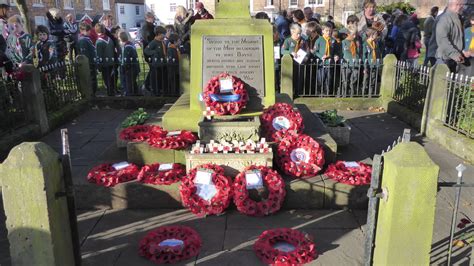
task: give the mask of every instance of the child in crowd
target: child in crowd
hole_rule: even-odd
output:
[[[291,34],[289,38],[285,39],[285,40],[281,48],[281,52],[283,55],[287,54],[291,54],[294,58],[298,58],[297,52],[301,49],[305,51],[308,51],[308,46],[306,41],[301,37],[302,31],[302,29],[300,25],[296,23],[293,23],[290,27],[290,32]]]
[[[311,21],[312,22],[308,22],[306,28],[306,35],[308,38],[307,42],[308,40],[309,51],[311,55],[314,54],[315,50],[315,46],[316,42],[319,37],[321,32],[321,28],[317,22]]]
[[[97,59],[98,67],[101,72],[104,83],[107,89],[107,96],[114,96],[116,91],[115,85],[114,62],[114,58],[115,48],[114,43],[111,38],[106,35],[106,29],[104,25],[100,23],[95,25],[95,30],[98,34],[98,38],[96,42],[96,47]]]
[[[13,64],[13,69],[16,70],[24,64],[33,64],[33,54],[34,46],[31,35],[25,32],[24,31],[22,20],[19,15],[15,15],[8,18],[8,23],[12,30],[11,30],[9,35],[7,39],[7,43],[6,54],[8,58]]]
[[[363,89],[367,92],[373,92],[373,88],[375,88],[375,85],[380,77],[378,72],[379,68],[382,58],[382,52],[380,48],[378,43],[380,35],[378,31],[372,28],[368,28],[366,32],[366,36],[367,38],[363,44],[362,53],[362,59],[365,65],[364,72]]]
[[[56,56],[55,49],[53,41],[49,40],[49,31],[47,27],[43,25],[39,25],[36,29],[36,33],[38,41],[36,44],[36,51],[38,59],[38,68],[45,66],[50,65],[56,62]]]
[[[178,43],[179,37],[176,33],[172,33],[168,35],[168,45],[167,52],[168,70],[167,68],[168,76],[168,89],[172,92],[179,94],[179,67],[180,53],[177,45]]]
[[[144,50],[145,56],[151,58],[150,69],[151,85],[153,94],[158,95],[163,92],[166,87],[167,75],[166,70],[167,52],[167,48],[164,42],[164,38],[166,33],[166,29],[161,26],[156,26],[154,32],[155,30],[155,37],[148,45]]]
[[[166,29],[166,33],[164,39],[164,40],[166,47],[168,47],[170,43],[170,40],[169,39],[171,34],[175,34],[175,29],[173,25],[166,25],[165,28]],[[178,43],[174,44],[177,45],[177,44]]]
[[[357,28],[353,25],[349,25],[347,28],[347,37],[342,41],[343,63],[343,76],[344,88],[350,89],[350,94],[354,93],[357,88],[359,73],[360,65],[359,67],[360,53],[360,46],[357,42]]]
[[[120,71],[121,77],[121,82],[124,82],[123,87],[125,96],[135,95],[139,94],[138,93],[137,77],[140,71],[140,69],[137,52],[134,44],[129,40],[129,36],[127,32],[121,31],[118,36],[121,43],[122,48],[120,62],[121,60]]]
[[[78,49],[79,55],[83,55],[87,57],[89,62],[90,74],[92,85],[93,94],[91,95],[94,97],[97,90],[97,70],[95,61],[96,59],[96,51],[93,43],[89,36],[92,28],[90,24],[85,22],[81,22],[79,26],[80,34],[78,41]]]
[[[331,86],[331,73],[333,70],[331,67],[331,58],[337,61],[339,60],[339,56],[335,54],[336,48],[335,41],[332,37],[332,25],[327,23],[322,26],[322,36],[319,37],[315,43],[314,54],[318,59],[323,60],[322,63],[317,72],[317,83],[320,84],[325,91],[325,93],[329,94],[329,90]]]

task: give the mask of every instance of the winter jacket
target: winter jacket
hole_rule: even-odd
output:
[[[277,25],[277,30],[279,34],[280,44],[282,44],[286,38],[288,38],[290,35],[289,24],[288,20],[281,15],[280,15],[276,18],[275,23],[276,27]]]
[[[144,25],[142,27],[140,31],[143,45],[143,48],[146,48],[149,43],[153,40],[155,36],[154,29],[155,28],[154,24],[147,21],[146,21]]]
[[[115,47],[112,39],[107,36],[104,34],[99,34],[99,38],[97,40],[96,45],[96,49],[98,66],[102,66],[106,67],[115,65],[114,64],[115,54]]]
[[[55,47],[54,43],[50,40],[45,40],[47,41],[38,41],[36,44],[36,48],[38,60],[38,67],[40,67],[52,64],[56,62],[56,58]]]
[[[202,13],[198,13],[194,16],[194,20],[205,19],[214,19],[214,18],[206,9],[202,9]]]
[[[48,19],[49,25],[50,36],[52,37],[53,41],[61,41],[63,40],[65,35],[63,19],[61,17],[57,18],[55,18],[48,12],[46,13]]]
[[[79,54],[87,57],[89,61],[89,64],[95,67],[96,54],[96,50],[94,45],[90,37],[88,36],[83,36],[81,35],[78,40],[78,44]]]
[[[364,13],[364,11],[363,11],[356,15],[359,19],[358,28],[358,32],[361,34],[365,34],[365,33],[368,28],[367,22]],[[381,39],[385,39],[386,35],[387,37],[388,29],[383,18],[381,13],[376,13],[374,17],[374,21],[378,21],[382,23],[383,23],[384,27],[384,30],[383,28]]]
[[[472,39],[474,36],[473,32],[474,30],[474,25],[473,27],[469,27],[465,29],[464,34],[464,51],[468,51],[470,50],[470,46]]]
[[[127,42],[122,48],[122,51],[120,59],[121,61],[121,66],[127,71],[128,71],[132,70],[134,74],[136,74],[140,72],[140,67],[138,59],[138,57],[135,46],[131,42]]]
[[[7,44],[6,55],[14,65],[16,67],[23,63],[32,64],[33,62],[33,52],[34,46],[31,35],[24,32],[18,35],[11,33],[7,40]]]
[[[71,23],[71,22],[66,21],[63,26],[66,37],[65,38],[67,42],[72,43],[76,43],[78,40],[78,36],[79,32],[78,23],[76,22]]]
[[[464,34],[462,25],[458,14],[455,13],[448,10],[446,10],[443,14],[439,16],[439,19],[436,25],[435,35],[438,48],[436,51],[436,57],[445,61],[450,60],[448,59],[457,60],[461,56],[464,43],[463,33]]]

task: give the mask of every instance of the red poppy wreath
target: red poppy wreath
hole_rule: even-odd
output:
[[[200,251],[202,244],[201,238],[196,231],[189,227],[185,226],[162,226],[150,232],[140,241],[139,248],[139,255],[148,259],[157,264],[170,263],[176,263],[196,256]]]
[[[169,185],[180,181],[182,177],[186,175],[186,170],[184,165],[176,163],[162,164],[157,163],[143,166],[138,175],[137,180],[144,183],[158,185]]]
[[[329,165],[325,173],[325,175],[334,180],[341,183],[352,185],[363,185],[370,184],[372,171],[372,166],[359,162],[350,162],[338,161],[335,163]]]
[[[128,127],[122,130],[119,135],[120,139],[127,141],[137,142],[148,141],[152,135],[160,135],[164,134],[165,130],[159,126],[153,125],[136,125],[134,126]]]
[[[255,243],[254,246],[254,250],[258,258],[264,263],[270,265],[302,265],[310,262],[317,258],[318,255],[314,243],[310,238],[310,236],[299,231],[287,228],[281,228],[277,229],[269,230],[263,232]]]
[[[312,138],[310,136],[303,134],[293,134],[287,136],[278,144],[277,151],[277,163],[284,172],[286,174],[295,177],[301,177],[301,178],[313,176],[319,172],[323,166],[325,161],[324,158],[324,151],[322,146]]]
[[[184,149],[196,142],[197,138],[191,131],[182,130],[180,131],[175,131],[169,132],[164,130],[161,132],[156,132],[152,133],[148,141],[149,145],[156,148],[163,149]]]
[[[193,213],[199,216],[218,214],[223,213],[230,203],[232,195],[231,179],[225,176],[223,168],[214,164],[204,164],[190,170],[187,176],[183,178],[180,188],[180,194],[183,206],[189,209]]]
[[[276,212],[280,209],[285,197],[286,193],[284,180],[281,177],[277,172],[268,167],[262,166],[255,166],[253,165],[248,167],[242,172],[237,175],[233,184],[233,194],[234,192],[233,200],[239,212],[251,216],[262,216],[271,214]],[[264,199],[258,202],[249,198],[249,189],[259,189],[264,187],[268,192],[268,196]]]
[[[117,184],[129,181],[136,179],[140,169],[134,164],[122,163],[117,164],[102,164],[95,167],[90,170],[87,176],[87,180],[91,183],[107,187],[112,187]]]
[[[264,111],[260,118],[266,138],[270,141],[279,141],[286,136],[288,132],[294,132],[301,133],[304,127],[302,115],[299,112],[295,111],[291,105],[286,103],[277,103],[272,106],[264,110]]]
[[[227,73],[222,73],[210,79],[203,91],[203,99],[205,106],[210,108],[210,110],[215,112],[216,115],[225,115],[229,114],[234,115],[239,113],[246,105],[248,101],[248,95],[243,81],[238,78]]]

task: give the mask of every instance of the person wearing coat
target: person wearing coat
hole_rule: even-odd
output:
[[[382,32],[382,36],[380,36],[383,41],[387,35],[388,29],[385,24],[385,20],[383,18],[382,14],[376,12],[376,8],[377,6],[375,0],[364,0],[363,6],[364,8],[365,9],[356,16],[359,18],[358,27],[358,31],[361,36],[365,36],[367,29],[371,28],[374,22],[378,22],[383,23],[384,28]]]
[[[65,39],[64,22],[60,14],[60,10],[56,8],[51,8],[46,14],[48,21],[50,33],[50,37],[55,44],[57,57],[59,62],[64,61],[67,54],[67,45]]]

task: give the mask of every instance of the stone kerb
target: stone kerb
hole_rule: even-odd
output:
[[[41,87],[41,83],[40,74],[38,70],[32,65],[23,65],[22,70],[25,74],[25,79],[21,83],[21,87],[23,94],[23,98],[25,109],[25,114],[28,120],[33,122],[39,125],[42,134],[43,134],[49,131],[49,123],[45,103],[44,98]]]
[[[72,244],[70,226],[68,218],[68,209],[65,197],[57,197],[57,193],[65,190],[62,178],[62,169],[58,154],[49,146],[40,142],[25,142],[12,149],[8,157],[0,167],[0,179],[2,186],[3,201],[4,205],[12,265],[74,265],[73,245]]]
[[[78,85],[77,83],[78,88],[81,92],[84,98],[84,99],[89,100],[91,99],[93,94],[91,80],[90,76],[91,74],[89,65],[89,61],[87,57],[83,55],[78,55],[75,62],[76,64],[76,71],[77,79]]]
[[[425,113],[422,124],[422,130],[426,135],[429,138],[434,140],[458,156],[470,162],[474,162],[474,140],[460,134],[458,134],[453,130],[445,126],[443,122],[444,118],[444,102],[447,96],[447,87],[446,76],[449,71],[448,67],[444,64],[439,64],[435,66],[431,85],[426,99],[425,108]]]
[[[389,103],[393,101],[393,95],[395,91],[396,65],[397,59],[394,54],[389,54],[384,57],[383,62],[383,66],[381,78],[380,97],[380,103],[385,110],[387,111]]]
[[[392,150],[384,155],[384,166],[381,187],[383,191],[383,197],[380,201],[376,233],[373,265],[428,265],[430,261],[430,255],[434,222],[437,187],[439,168],[431,159],[420,144],[413,142],[401,143]]]

